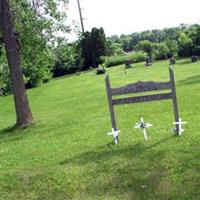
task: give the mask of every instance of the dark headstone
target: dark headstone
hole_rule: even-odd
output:
[[[123,63],[125,64],[125,68],[127,69],[132,67],[132,65],[130,65],[134,62],[131,60],[127,60]]]
[[[170,58],[169,62],[170,60],[170,65],[172,65],[176,64],[176,61],[174,57]]]
[[[107,69],[105,64],[101,64],[103,65],[99,65],[97,69],[96,74],[102,74],[106,73],[106,71]]]
[[[152,59],[150,57],[146,57],[146,62],[145,66],[152,66]]]
[[[198,61],[198,57],[194,55],[194,56],[191,57],[191,62],[194,63],[192,62],[197,62]]]

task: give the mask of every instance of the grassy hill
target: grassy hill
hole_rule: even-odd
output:
[[[184,200],[200,199],[200,87],[200,62],[192,63],[186,60],[179,60],[175,66],[175,74],[177,89],[177,95],[180,115],[183,120],[188,122],[182,137],[175,136],[171,133],[173,118],[172,102],[170,100],[120,106],[116,107],[116,114],[120,135],[120,143],[112,146],[112,138],[106,134],[111,128],[104,79],[104,75],[96,75],[94,70],[80,75],[68,76],[54,80],[38,88],[27,90],[33,114],[36,123],[27,129],[13,130],[12,126],[15,122],[15,114],[12,96],[0,97],[0,104],[1,130],[0,139],[0,200],[33,200],[38,199],[45,200],[49,199],[61,200],[65,199],[108,200],[122,199],[147,200],[165,199]],[[138,63],[132,68],[127,70],[127,75],[124,74],[123,65],[109,69],[112,86],[120,86],[140,80],[165,81],[169,80],[168,69],[168,61],[155,62],[153,67],[145,68],[143,63]],[[149,141],[145,142],[141,130],[132,128],[143,116],[146,121],[152,123],[153,127],[148,130]]]

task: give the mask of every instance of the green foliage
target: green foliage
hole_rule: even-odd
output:
[[[88,68],[93,66],[94,63],[92,45],[91,37],[91,33],[87,31],[87,32],[84,33],[82,37],[80,42],[81,48],[80,47],[81,52],[81,56],[83,59],[83,65],[82,69],[84,70],[88,69]]]
[[[140,62],[145,60],[146,54],[141,52],[135,52],[131,53],[128,53],[123,55],[119,55],[107,57],[104,57],[103,59],[107,67],[108,67],[124,64],[127,60],[131,60],[132,61],[135,63]]]
[[[83,33],[80,43],[81,45],[81,55],[83,59],[83,65],[82,69],[85,70],[91,67],[97,67],[101,62],[101,61],[100,57],[106,55],[106,39],[105,34],[103,28],[98,29],[96,28],[92,28],[92,31]]]
[[[177,41],[180,35],[180,33],[182,26],[181,27],[177,27],[167,28],[163,29],[165,36],[164,40],[168,39],[169,40],[173,40]]]
[[[11,90],[12,89],[11,86],[9,72],[8,66],[6,60],[6,55],[3,45],[0,40],[0,96],[3,95],[8,94]]]
[[[30,4],[25,1],[21,1],[13,5],[15,11],[15,15],[17,15],[17,20],[15,21],[20,47],[21,61],[25,77],[29,78],[28,87],[34,87],[43,82],[48,81],[51,77],[51,71],[53,64],[53,56],[51,48],[49,41],[53,41],[54,37],[50,31],[53,31],[55,27],[59,29],[59,24],[57,20],[58,18],[61,22],[61,13],[56,11],[57,5],[55,1],[51,1],[47,0],[45,2],[39,1],[36,8]],[[47,18],[46,14],[50,15],[50,18]],[[52,23],[52,20],[55,20],[56,23]],[[45,8],[45,11],[41,10]]]
[[[37,123],[29,128],[13,130],[10,126],[15,122],[15,113],[12,96],[0,97],[0,119],[1,123],[0,138],[1,142],[0,147],[0,200],[7,200],[112,200],[198,200],[200,196],[199,149],[200,128],[199,101],[200,81],[199,66],[200,62],[192,63],[187,59],[177,60],[177,64],[174,66],[178,104],[181,118],[189,123],[182,128],[186,129],[181,136],[174,136],[171,132],[174,120],[172,104],[170,100],[120,106],[115,108],[118,126],[120,130],[120,145],[112,145],[112,137],[105,134],[111,131],[111,126],[105,87],[104,76],[94,76],[96,70],[76,76],[65,77],[51,81],[41,87],[28,90],[29,100]],[[110,68],[108,72],[110,76],[112,87],[120,87],[140,80],[147,81],[169,81],[169,75],[168,71],[169,61],[156,61],[153,68],[144,68],[143,63],[136,63],[134,68],[129,69],[129,73],[124,74],[121,66]],[[133,125],[140,120],[142,115],[147,122],[154,124],[152,128],[148,129],[148,142],[144,141],[142,130],[134,129]]]
[[[155,43],[154,46],[154,50],[153,52],[155,59],[166,59],[168,54],[170,53],[170,52],[166,44],[164,43]]]
[[[193,55],[200,55],[200,25],[195,25],[190,33],[191,39],[192,37],[193,45]]]
[[[55,61],[54,66],[52,70],[53,76],[56,77],[61,76],[67,74],[76,72],[79,68],[76,62],[78,56],[80,56],[75,52],[76,48],[71,45],[77,45],[75,44],[68,44],[66,40],[63,38],[59,38],[57,42],[57,46],[54,48],[53,53],[55,57]]]
[[[66,21],[64,21],[66,16],[63,11],[57,8],[62,4],[63,6],[68,2],[64,0],[59,1],[53,0],[38,1],[14,0],[10,1],[12,7],[15,30],[19,46],[22,67],[24,76],[28,82],[26,83],[27,87],[34,87],[38,85],[43,82],[47,82],[51,78],[52,74],[51,71],[54,64],[53,46],[57,39],[55,36],[56,31],[69,31],[69,27],[65,25]],[[0,53],[1,61],[0,65],[3,65],[3,70],[0,72],[3,73],[4,84],[4,88],[6,88],[6,92],[9,92],[11,88],[9,78],[8,68],[6,70],[7,62],[5,58],[5,54]],[[0,52],[3,50],[0,47]]]
[[[120,43],[122,47],[123,51],[128,52],[133,50],[133,49],[130,44],[131,38],[130,36],[122,35],[121,35],[120,39]]]
[[[140,41],[138,45],[137,44],[136,49],[144,52],[148,54],[147,55],[151,58],[149,59],[152,59],[153,47],[154,49],[153,43],[147,40],[143,40],[145,41]]]
[[[120,55],[124,54],[124,52],[121,44],[114,42],[113,43],[111,39],[107,39],[106,44],[107,45],[106,50],[106,55],[109,56],[116,55]]]
[[[175,40],[167,39],[165,42],[166,45],[169,50],[169,56],[168,54],[169,57],[176,56],[178,55],[179,45],[178,47],[178,42]]]
[[[154,49],[152,55],[149,55],[150,57],[153,56],[157,57],[157,59],[163,59],[163,53],[167,52],[167,48],[169,50],[168,57],[180,55],[180,56],[199,55],[200,55],[200,48],[199,43],[200,45],[199,35],[200,25],[196,24],[190,25],[181,24],[179,27],[167,28],[160,30],[157,29],[149,31],[151,30],[133,33],[129,35],[125,35],[123,34],[119,37],[115,35],[108,38],[114,43],[117,43],[122,46],[122,47],[125,52],[131,51],[135,49],[137,49],[137,47],[141,47],[140,50],[144,50],[150,52],[152,52],[151,47],[151,43],[153,43],[153,45],[158,44],[162,44],[159,48],[158,48]],[[163,45],[165,43],[167,47],[166,49]],[[142,41],[146,41],[142,43],[142,47],[140,43]],[[160,49],[161,52],[157,52]]]
[[[187,35],[184,33],[180,33],[180,36],[178,42],[179,40],[179,55],[182,56],[187,56],[191,55],[193,43],[192,44],[192,39]]]
[[[27,84],[28,87],[35,87],[39,85],[40,83],[48,81],[51,77],[51,71],[53,64],[53,57],[52,53],[49,49],[40,54],[36,53],[37,54],[33,54],[33,51],[30,51],[30,56],[27,60],[26,58],[22,59],[23,72],[24,74],[29,80]],[[30,57],[32,57],[32,59],[30,62]]]
[[[9,93],[9,91],[10,93],[12,89],[11,87],[10,78],[9,74],[8,67],[5,63],[4,65],[5,62],[4,61],[1,65],[0,63],[0,96],[3,95],[5,95]]]
[[[93,55],[94,60],[94,64],[93,67],[97,67],[101,62],[101,61],[100,57],[106,55],[106,38],[103,28],[97,29],[98,28],[93,28],[91,32],[92,48],[94,56]]]

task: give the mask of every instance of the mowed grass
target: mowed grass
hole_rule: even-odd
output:
[[[34,125],[24,129],[13,130],[12,127],[15,122],[15,114],[12,96],[0,97],[1,132],[0,137],[0,200],[33,200],[37,199],[46,200],[65,200],[69,199],[84,200],[114,200],[118,199],[151,200],[161,199],[186,200],[195,200],[200,199],[200,62],[191,63],[186,59],[178,61],[174,68],[176,81],[178,104],[181,118],[189,123],[185,126],[185,131],[181,137],[175,136],[171,133],[173,119],[172,100],[150,102],[139,104],[132,104],[116,107],[116,114],[120,136],[120,142],[117,146],[112,144],[112,138],[106,134],[111,128],[104,79],[104,75],[96,75],[94,71],[79,75],[68,76],[53,80],[49,83],[45,84],[38,88],[27,90],[29,99],[35,121]],[[155,62],[152,67],[144,67],[143,63],[136,64],[124,74],[124,66],[108,68],[112,86],[116,87],[140,80],[165,81],[169,80],[168,67],[168,61]],[[132,128],[143,116],[146,121],[152,123],[153,127],[148,130],[149,141],[145,141],[141,130]]]

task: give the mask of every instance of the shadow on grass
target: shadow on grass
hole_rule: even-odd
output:
[[[11,126],[3,129],[0,134],[0,141],[2,140],[3,143],[8,142],[18,141],[23,139],[24,138],[24,134],[23,134],[18,131],[20,129],[18,128],[14,125],[15,126]]]
[[[6,128],[2,129],[0,135],[7,134],[14,132],[16,129],[16,125],[12,125],[14,126],[10,126]]]
[[[24,131],[29,129],[33,127],[35,125],[34,123],[28,126],[22,127],[18,127],[15,125],[7,127],[1,130],[0,135],[0,140],[5,140],[2,142],[15,141],[20,140],[24,138],[26,134],[25,133]]]
[[[199,83],[200,85],[200,75],[196,75],[194,76],[188,77],[185,79],[181,80],[176,83],[179,85],[184,85],[195,84]]]
[[[164,143],[165,142],[170,140],[174,138],[176,136],[171,136],[158,141],[158,142],[148,146],[148,145],[142,143],[138,143],[133,146],[129,146],[122,148],[120,148],[120,144],[116,145],[112,144],[114,143],[109,143],[105,146],[103,146],[97,151],[91,151],[85,152],[75,157],[68,159],[64,160],[58,164],[63,165],[73,163],[84,165],[88,163],[89,162],[98,162],[103,159],[104,160],[108,160],[110,157],[115,156],[124,156],[126,157],[133,156],[132,153],[135,155],[140,154],[145,151],[149,150],[155,147]]]
[[[138,143],[134,145],[130,145],[120,148],[120,144],[117,146],[108,145],[103,147],[96,151],[88,151],[70,159],[67,159],[59,163],[61,165],[74,164],[78,166],[82,165],[86,168],[82,175],[91,181],[86,182],[84,192],[95,198],[98,196],[103,195],[107,196],[111,195],[112,199],[117,193],[123,199],[167,199],[167,195],[169,195],[172,188],[168,175],[168,171],[162,163],[162,162],[166,157],[167,151],[159,146],[175,138],[171,136],[151,145],[144,143]],[[158,146],[160,148],[154,148]],[[120,199],[119,197],[115,199]]]

